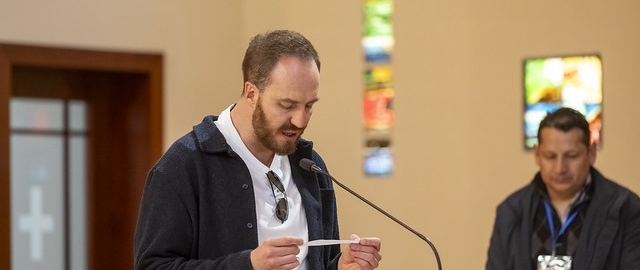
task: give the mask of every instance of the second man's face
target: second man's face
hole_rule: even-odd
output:
[[[540,169],[541,176],[547,188],[548,193],[552,197],[572,198],[583,186],[589,174],[590,167],[595,161],[595,146],[587,147],[582,141],[583,134],[580,129],[575,128],[566,132],[552,128],[544,128],[541,132],[542,142],[540,145],[536,145],[534,150],[536,162]]]
[[[271,74],[269,83],[259,95],[253,114],[252,124],[257,139],[267,148],[281,155],[288,155],[295,151],[297,142],[307,126],[311,117],[314,104],[318,101],[319,79],[319,72],[313,60],[303,61],[296,57],[286,56],[279,60]]]

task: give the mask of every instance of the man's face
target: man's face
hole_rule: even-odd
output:
[[[541,144],[534,146],[536,164],[539,166],[542,179],[546,186],[550,197],[561,199],[570,199],[581,189],[585,182],[589,173],[590,166],[595,162],[596,152],[595,146],[588,147],[582,143],[582,132],[577,127],[566,132],[552,128],[543,128],[541,132]]]
[[[319,73],[313,60],[302,61],[294,57],[284,57],[276,65],[271,73],[270,82],[258,96],[252,118],[252,124],[256,138],[268,149],[280,155],[288,155],[295,151],[297,143],[307,126],[312,114],[313,105],[318,101]]]

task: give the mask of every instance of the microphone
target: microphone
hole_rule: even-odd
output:
[[[299,166],[303,169],[328,176],[331,180],[344,189],[359,199],[380,212],[406,229],[413,233],[420,238],[426,242],[430,246],[433,251],[438,265],[438,269],[442,270],[440,258],[438,254],[437,250],[433,243],[426,237],[390,214],[374,204],[354,191],[349,188],[338,181],[328,173],[323,170],[318,166],[311,160],[306,158],[300,159]]]

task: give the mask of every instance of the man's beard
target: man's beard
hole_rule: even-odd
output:
[[[297,143],[302,133],[300,133],[298,137],[295,141],[291,142],[286,142],[282,144],[278,144],[272,129],[270,129],[270,123],[267,119],[262,107],[260,98],[259,97],[252,118],[252,124],[254,131],[255,135],[260,142],[268,149],[274,152],[279,155],[288,155],[294,153],[296,149]],[[290,124],[280,128],[280,130],[292,130],[301,131],[300,129]]]

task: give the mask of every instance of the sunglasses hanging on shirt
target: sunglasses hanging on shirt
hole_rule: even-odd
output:
[[[266,172],[266,174],[270,184],[274,198],[276,202],[275,213],[276,217],[283,223],[287,220],[288,216],[288,205],[287,196],[283,185],[279,177],[272,171]],[[282,198],[278,199],[278,195],[277,197],[273,186],[275,186],[282,196]]]

